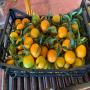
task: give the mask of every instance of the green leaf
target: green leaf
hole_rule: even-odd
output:
[[[70,42],[71,48],[75,48],[76,46],[75,40],[73,39],[71,39]]]
[[[23,30],[23,35],[27,33],[29,30],[29,26],[27,27]]]
[[[55,26],[50,26],[47,31],[48,33],[57,34],[57,30]]]
[[[76,11],[71,13],[72,17],[76,15],[78,13]]]
[[[37,44],[38,43],[41,45],[44,43],[45,37],[42,33],[37,40]]]
[[[65,15],[64,14],[63,19],[70,22],[71,20],[70,16],[69,15]]]
[[[53,45],[56,40],[57,42],[57,38],[55,37],[47,37],[44,43],[51,46],[52,45]]]
[[[10,44],[8,48],[8,50],[11,56],[14,56],[16,53],[16,49],[15,45],[11,44]]]
[[[80,15],[82,13],[83,9],[82,8],[78,11],[77,15]]]

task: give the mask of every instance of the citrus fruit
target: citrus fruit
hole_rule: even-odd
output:
[[[70,44],[70,40],[69,39],[65,39],[62,44],[62,47],[66,47],[62,49],[65,51],[67,51],[68,48],[69,50],[71,45]],[[66,48],[66,49],[65,50],[65,48]]]
[[[77,23],[74,23],[71,25],[73,32],[77,33],[75,32],[79,32],[78,31],[79,28]]]
[[[76,58],[75,63],[73,65],[74,67],[78,67],[83,65],[83,61],[79,58]]]
[[[6,64],[10,65],[14,65],[15,61],[12,59],[9,60],[8,61],[7,59]]]
[[[82,58],[84,58],[86,55],[86,46],[85,46],[81,44],[82,45],[77,46],[76,51],[76,53],[77,57]]]
[[[37,28],[33,28],[30,33],[31,37],[34,38],[38,38],[38,37],[40,33],[38,29]]]
[[[25,37],[24,42],[25,49],[26,47],[28,50],[33,43],[33,39],[30,37]]]
[[[18,34],[15,32],[11,32],[10,37],[15,40],[18,38]]]
[[[60,21],[60,16],[58,15],[54,15],[52,18],[52,22],[57,23],[61,22]]]
[[[17,25],[21,23],[22,22],[21,19],[16,19],[15,21],[15,25]]]
[[[56,61],[55,62],[57,66],[57,67],[62,68],[64,66],[65,62],[64,58],[62,57],[58,57]]]
[[[66,51],[64,57],[65,57],[65,61],[69,64],[73,64],[75,61],[76,57],[74,52],[72,51]]]
[[[36,60],[36,64],[38,69],[44,69],[44,68],[46,64],[46,62],[45,57],[41,56],[39,56]]]
[[[61,27],[59,27],[58,32],[58,37],[61,38],[65,38],[67,35],[67,28],[63,26]]]
[[[19,23],[16,28],[17,30],[21,30],[24,29],[24,24],[23,23]]]
[[[23,49],[23,45],[22,44],[17,47],[18,50],[22,50]]]
[[[28,56],[24,56],[23,60],[23,64],[25,68],[32,68],[34,65],[34,58],[30,55]]]
[[[22,21],[22,22],[24,25],[29,23],[31,21],[27,18],[23,18]]]
[[[64,69],[69,69],[70,68],[70,64],[66,63],[65,62]]]
[[[46,57],[47,55],[48,50],[46,46],[42,46],[41,49],[41,54],[39,55]]]
[[[43,20],[42,22],[41,20],[41,25],[40,26],[42,31],[45,32],[46,32],[48,28],[50,25],[48,21],[47,20]]]
[[[37,58],[40,54],[41,53],[41,49],[39,45],[36,43],[35,43],[31,45],[30,50],[31,53],[33,57]]]
[[[22,55],[23,53],[22,49],[21,51],[18,51],[18,55]]]
[[[47,58],[49,62],[54,63],[56,61],[57,57],[57,53],[54,49],[50,49],[47,54]]]
[[[32,15],[32,23],[35,25],[39,24],[40,20],[40,17],[37,15]]]

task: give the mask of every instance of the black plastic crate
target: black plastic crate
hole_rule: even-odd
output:
[[[0,67],[6,71],[7,71],[7,73],[11,75],[13,77],[21,76],[24,77],[24,76],[26,77],[30,76],[39,77],[45,77],[43,76],[48,77],[54,76],[53,77],[59,76],[64,77],[68,76],[77,77],[81,77],[85,75],[85,73],[90,72],[90,66],[89,64],[82,67],[75,68],[67,70],[49,70],[51,69],[46,70],[42,70],[32,69],[34,70],[26,69],[22,68],[13,66],[11,65],[7,65],[4,63],[3,62],[3,61],[5,58],[6,51],[5,51],[8,45],[9,36],[8,38],[9,33],[10,33],[12,28],[12,24],[15,20],[17,18],[25,18],[23,17],[31,18],[31,16],[29,16],[26,14],[16,9],[10,9],[8,14],[7,17],[6,21],[2,35],[1,42],[2,40],[1,45],[2,45],[1,54],[2,56],[1,57],[2,63],[0,63]],[[86,33],[87,38],[88,36],[88,41],[89,41],[88,29],[87,24],[87,20],[85,12],[84,11],[82,12],[83,22],[82,20],[81,24],[84,29]],[[88,42],[87,49],[88,51],[86,59],[87,59],[86,62],[87,64],[90,58],[90,53],[89,42]],[[81,4],[80,8],[76,10],[75,11],[79,10],[82,6],[84,4]],[[8,24],[10,28],[8,29],[7,30],[8,26]],[[10,30],[10,31],[6,31],[9,30]],[[84,10],[84,8],[82,9]]]

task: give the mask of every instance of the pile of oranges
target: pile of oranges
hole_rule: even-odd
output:
[[[10,44],[8,48],[9,54],[9,55],[6,60],[6,63],[10,65],[18,65],[21,67],[33,69],[67,69],[75,67],[78,67],[84,65],[86,53],[86,48],[85,43],[82,43],[78,44],[74,43],[74,47],[72,47],[72,39],[73,39],[75,43],[76,38],[77,40],[77,35],[79,31],[80,27],[79,29],[78,21],[77,23],[72,23],[70,27],[72,32],[71,33],[68,27],[67,28],[67,23],[66,23],[62,21],[62,17],[60,15],[56,15],[49,18],[45,17],[39,17],[38,15],[34,15],[33,14],[32,19],[26,18],[20,19],[16,19],[14,25],[13,24],[13,29],[11,33],[10,34]]]

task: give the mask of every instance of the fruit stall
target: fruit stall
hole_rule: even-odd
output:
[[[50,12],[46,15],[40,15],[31,10],[29,0],[24,0],[25,5],[26,9],[26,13],[20,10],[13,8],[14,9],[9,9],[3,29],[0,33],[0,60],[1,60],[0,64],[0,68],[1,68],[5,71],[6,77],[9,77],[5,79],[10,82],[7,85],[7,89],[12,90],[52,90],[60,90],[60,88],[64,88],[68,86],[70,86],[87,82],[89,82],[90,76],[90,60],[89,62],[90,56],[90,33],[89,28],[90,30],[89,21],[90,17],[89,16],[89,9],[88,11],[89,6],[87,6],[86,0],[82,0],[80,7],[69,12],[64,14],[58,14],[54,15]],[[24,82],[24,84],[20,84],[15,86],[13,85],[18,83],[16,82]],[[16,89],[17,86],[22,88],[20,88]],[[16,79],[19,78],[19,81]],[[68,90],[72,90],[74,89],[70,89]],[[57,85],[54,84],[56,83]],[[30,88],[29,86],[30,83]]]

